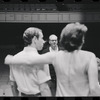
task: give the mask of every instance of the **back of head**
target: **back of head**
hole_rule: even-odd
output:
[[[25,46],[27,46],[31,44],[32,42],[33,37],[36,36],[38,39],[41,31],[42,33],[42,30],[38,28],[32,27],[30,27],[28,28],[24,31],[23,38]]]
[[[75,50],[79,49],[80,45],[81,47],[84,42],[84,38],[86,31],[87,33],[87,27],[83,24],[81,24],[77,22],[75,23],[71,23],[65,26],[62,31],[61,34],[60,39],[60,43],[63,48],[68,51],[71,52]]]

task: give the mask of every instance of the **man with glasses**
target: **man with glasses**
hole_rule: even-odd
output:
[[[55,96],[56,90],[56,76],[54,68],[52,64],[49,64],[49,67],[46,67],[44,68],[45,70],[48,74],[49,75],[51,76],[51,79],[48,83],[51,90],[52,95]],[[51,52],[58,52],[59,48],[58,47],[58,37],[54,34],[53,34],[49,36],[49,44],[50,46],[42,51],[42,53]]]

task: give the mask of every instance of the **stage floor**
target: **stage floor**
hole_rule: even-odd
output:
[[[13,96],[11,89],[9,78],[9,66],[4,65],[0,64],[0,96]]]

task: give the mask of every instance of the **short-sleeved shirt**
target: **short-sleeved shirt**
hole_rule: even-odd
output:
[[[15,81],[14,76],[12,71],[12,67],[14,66],[10,65],[9,68],[10,68],[10,72],[9,77],[10,81]]]
[[[11,80],[15,80],[18,86],[18,90],[23,93],[28,94],[36,94],[40,92],[40,86],[39,88],[40,84],[41,84],[51,79],[50,78],[50,77],[46,75],[46,73],[40,68],[36,66],[42,66],[40,65],[33,65],[35,66],[31,65],[30,66],[26,65],[11,65],[11,73],[12,75],[10,77]],[[23,49],[24,50],[20,52],[14,56],[16,59],[16,56],[24,56],[31,55],[29,56],[34,55],[38,55],[38,53],[36,49],[31,47],[26,47]]]
[[[54,61],[53,62],[53,63],[55,70],[57,78],[57,89],[56,96],[88,96],[89,94],[89,83],[88,76],[87,72],[89,67],[92,67],[88,64],[90,63],[92,58],[94,59],[93,62],[96,68],[97,66],[97,64],[95,54],[91,53],[91,52],[79,50],[78,52],[76,49],[76,51],[69,53],[71,52],[63,51],[59,51],[56,55],[56,57]]]

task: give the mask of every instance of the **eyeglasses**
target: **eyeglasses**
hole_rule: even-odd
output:
[[[56,40],[49,40],[52,41],[58,41]]]

